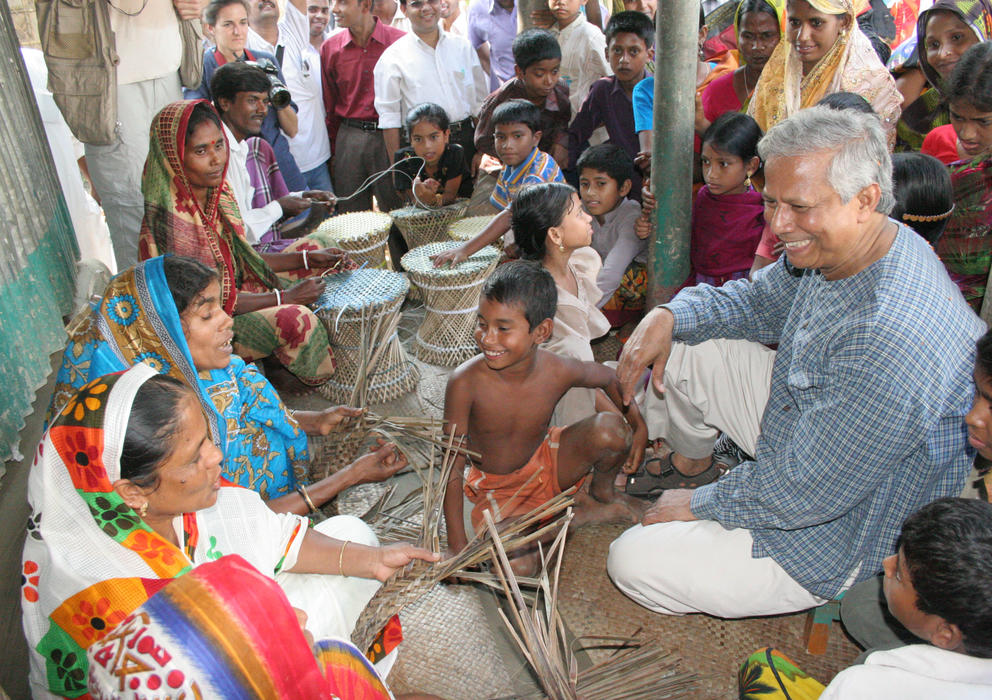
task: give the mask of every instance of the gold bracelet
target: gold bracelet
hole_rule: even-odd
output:
[[[347,577],[343,570],[343,559],[344,553],[346,548],[350,541],[345,541],[340,551],[339,556],[339,574],[344,577]]]
[[[310,514],[316,514],[317,510],[304,486],[303,485],[299,485],[296,490],[303,499],[305,503],[309,510]]]

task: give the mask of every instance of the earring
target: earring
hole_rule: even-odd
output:
[[[141,518],[145,518],[147,514],[148,506],[148,502],[146,501],[139,507],[139,514]]]
[[[701,45],[699,45],[697,51],[697,55],[699,60],[704,62],[706,57],[704,47]]]
[[[564,245],[560,242],[558,245],[559,251],[563,253],[566,249]]]
[[[749,174],[746,178],[745,182],[745,186],[746,190],[750,191],[752,188],[751,177]]]

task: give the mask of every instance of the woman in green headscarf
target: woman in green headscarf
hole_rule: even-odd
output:
[[[937,0],[932,7],[919,14],[917,25],[917,49],[920,67],[930,87],[904,110],[897,127],[897,151],[920,150],[925,136],[935,128],[951,124],[944,94],[944,88],[953,68],[967,49],[976,44],[988,40],[992,34],[992,7],[988,0]]]

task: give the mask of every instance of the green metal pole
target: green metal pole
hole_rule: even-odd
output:
[[[659,4],[656,16],[656,58],[651,179],[652,190],[657,200],[654,238],[649,248],[648,283],[648,307],[668,301],[687,277],[690,268],[689,253],[693,159],[693,141],[699,0],[666,0]]]

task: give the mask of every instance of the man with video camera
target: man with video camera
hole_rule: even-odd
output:
[[[186,99],[204,98],[213,101],[215,98],[210,89],[212,77],[218,67],[230,62],[254,62],[264,71],[270,83],[269,95],[270,105],[261,125],[261,136],[272,146],[285,183],[290,191],[301,191],[307,188],[306,182],[290,150],[288,138],[293,138],[298,132],[297,108],[286,89],[282,73],[275,56],[265,52],[249,50],[245,46],[249,30],[247,5],[245,0],[212,0],[204,11],[204,20],[216,43],[216,48],[207,49],[204,55],[203,81],[199,89],[183,91]]]

